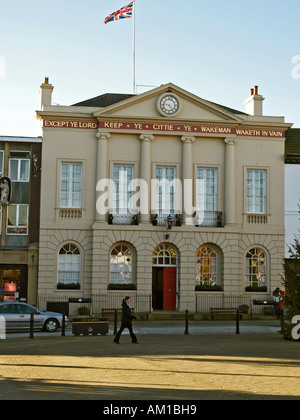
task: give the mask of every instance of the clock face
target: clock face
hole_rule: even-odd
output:
[[[175,96],[171,94],[167,94],[169,95],[165,95],[160,99],[159,104],[159,108],[162,113],[166,115],[175,115],[179,110],[180,106],[179,99]]]

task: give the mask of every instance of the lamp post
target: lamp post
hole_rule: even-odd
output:
[[[172,214],[169,214],[166,220],[167,234],[165,235],[165,239],[168,240],[170,236],[170,231],[172,227],[174,219],[173,218],[171,215]]]

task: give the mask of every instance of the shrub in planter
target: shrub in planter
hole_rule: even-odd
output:
[[[118,284],[110,283],[108,286],[108,290],[136,290],[136,285],[131,283],[129,284]]]
[[[82,307],[78,308],[78,314],[81,315],[89,315],[90,311],[89,308],[85,307]]]
[[[195,290],[196,291],[222,291],[222,287],[217,285],[196,285]]]
[[[267,290],[267,287],[265,286],[249,286],[245,288],[246,292],[265,292],[266,294]]]
[[[60,290],[80,290],[80,284],[78,283],[74,283],[66,284],[59,282],[57,285],[57,289]]]

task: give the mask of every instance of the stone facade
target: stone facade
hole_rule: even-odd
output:
[[[284,152],[285,130],[291,126],[281,117],[266,117],[262,115],[262,106],[253,106],[252,115],[237,111],[208,102],[172,84],[164,85],[142,95],[112,98],[110,105],[102,106],[99,96],[99,106],[90,106],[85,102],[69,107],[51,106],[52,87],[48,82],[42,85],[42,91],[47,93],[38,115],[44,122],[43,145],[43,162],[39,274],[39,295],[51,296],[53,300],[66,296],[106,296],[117,292],[108,288],[116,276],[125,276],[124,272],[114,272],[112,265],[127,247],[130,251],[126,260],[129,282],[135,284],[137,290],[121,292],[125,294],[149,296],[150,304],[154,293],[163,300],[156,305],[161,309],[201,311],[196,298],[199,294],[231,296],[246,296],[250,299],[267,297],[281,282],[285,243],[284,220]],[[173,214],[173,227],[168,233],[165,224],[154,220],[157,193],[149,188],[147,209],[128,221],[118,222],[118,215],[101,214],[97,209],[105,191],[98,181],[113,178],[115,167],[128,165],[135,177],[145,181],[148,186],[157,175],[157,168],[172,168],[182,185],[181,196],[176,188],[176,205],[182,203],[187,195],[196,210],[198,197],[196,182],[200,169],[205,173],[213,167],[215,183],[213,221],[196,223],[194,215],[182,205],[180,215]],[[81,188],[79,205],[62,206],[62,171],[79,164]],[[266,194],[261,198],[261,211],[249,211],[250,190],[250,178],[257,171],[264,174],[261,185]],[[65,276],[67,269],[68,253],[73,255],[75,265],[80,261],[76,275],[78,288],[58,290],[59,276]],[[168,306],[166,295],[169,289],[154,284],[160,275],[174,278],[172,303]],[[171,96],[179,101],[173,116],[161,107]],[[262,291],[246,291],[247,281],[256,283],[254,271],[259,285],[266,287]],[[195,291],[196,284],[219,286],[219,291]],[[262,103],[263,98],[255,90],[247,102],[248,112],[251,101]],[[164,257],[155,259],[156,247],[161,247]],[[144,311],[151,309],[147,305],[138,309]],[[184,180],[191,180],[190,190]],[[251,256],[253,249],[261,256]],[[61,249],[70,244],[69,251]],[[203,256],[204,250],[213,254]],[[120,262],[117,270],[122,271]]]

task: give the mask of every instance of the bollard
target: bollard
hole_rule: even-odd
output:
[[[188,323],[188,319],[189,313],[187,309],[185,312],[185,335],[189,335]]]
[[[30,315],[30,334],[29,338],[32,339],[34,338],[34,314],[33,311]]]
[[[117,320],[118,312],[119,311],[115,310],[114,317],[114,335],[117,335]]]
[[[61,336],[63,336],[64,338],[65,334],[65,315],[63,312],[62,323],[62,332]]]
[[[240,319],[239,309],[238,311],[237,309],[236,316],[236,334],[239,335],[240,333],[239,325]]]

